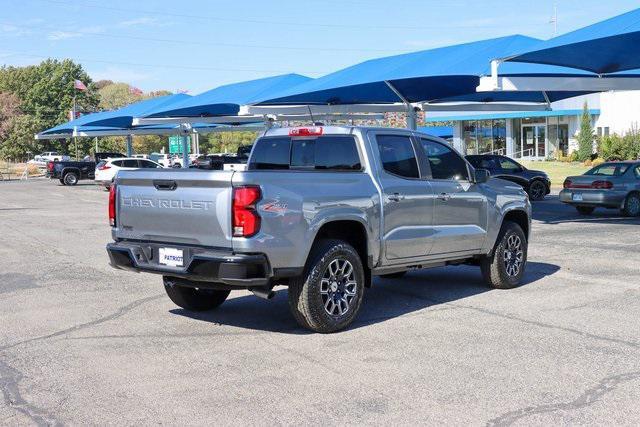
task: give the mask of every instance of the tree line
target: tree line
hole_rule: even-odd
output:
[[[75,155],[75,145],[73,139],[37,140],[33,136],[42,131],[63,123],[67,122],[75,101],[77,110],[83,114],[99,111],[116,109],[144,99],[171,94],[171,91],[163,90],[144,93],[126,83],[104,80],[94,81],[81,65],[69,59],[62,60],[48,59],[39,64],[21,67],[5,66],[0,67],[0,158],[5,160],[22,161],[29,157],[44,151],[56,151],[66,154]],[[238,146],[250,144],[257,135],[253,132],[235,132],[204,135],[200,137],[201,152],[235,152]],[[125,152],[125,137],[101,137],[97,139],[91,138],[77,138],[80,155],[91,154],[95,151],[96,141],[99,151],[110,151]],[[167,135],[134,136],[133,147],[137,153],[159,152],[168,147]],[[74,80],[80,80],[88,89],[84,92],[74,88]]]

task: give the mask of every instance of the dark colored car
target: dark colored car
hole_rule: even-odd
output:
[[[593,168],[582,175],[567,177],[563,185],[564,189],[560,193],[559,197],[562,202],[574,206],[580,214],[588,215],[592,213],[596,207],[615,209],[620,209],[625,216],[640,216],[640,161],[626,161],[624,162],[607,162]]]
[[[194,163],[193,167],[196,167],[200,169],[217,170],[223,170],[225,164],[240,164],[247,163],[248,158],[252,148],[251,144],[246,146],[242,146],[238,148],[236,155],[218,154],[211,154],[199,156]]]
[[[542,171],[530,170],[521,165],[509,157],[497,155],[469,155],[465,158],[477,169],[484,169],[488,170],[491,176],[513,182],[522,186],[529,195],[530,200],[534,201],[541,200],[550,192],[551,181],[546,173]]]
[[[100,152],[95,154],[95,160],[89,161],[52,161],[48,162],[47,167],[46,176],[52,179],[58,179],[62,185],[75,186],[79,180],[88,179],[94,180],[96,164],[105,159],[110,158],[123,157],[122,153],[108,152]]]

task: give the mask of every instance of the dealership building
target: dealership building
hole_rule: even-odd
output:
[[[424,132],[429,133],[429,127],[436,127],[440,136],[449,139],[457,149],[466,154],[499,154],[518,159],[541,160],[557,157],[560,153],[566,155],[577,149],[577,141],[584,104],[587,103],[593,126],[598,136],[613,134],[623,135],[631,129],[637,128],[640,118],[640,91],[612,91],[581,96],[552,103],[549,111],[462,112],[448,113],[426,112]],[[449,127],[450,132],[443,131],[443,122]]]

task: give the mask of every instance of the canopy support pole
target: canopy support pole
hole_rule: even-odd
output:
[[[411,130],[417,130],[417,114],[416,110],[412,104],[395,88],[391,82],[385,80],[385,83],[398,97],[405,105],[406,109],[407,119],[407,128]]]
[[[181,168],[189,168],[188,137],[190,133],[191,128],[190,124],[184,123],[180,125],[181,136],[180,134],[181,141],[182,155],[182,161]]]
[[[133,140],[133,137],[130,133],[126,138],[126,153],[127,157],[131,157],[133,154],[133,148],[132,144]]]

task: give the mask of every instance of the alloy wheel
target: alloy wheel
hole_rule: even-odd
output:
[[[341,317],[348,313],[354,300],[357,295],[357,284],[354,267],[349,260],[338,258],[331,261],[325,270],[322,277],[320,285],[320,291],[324,308],[327,314],[334,317]]]
[[[503,259],[506,272],[508,276],[513,277],[517,276],[520,272],[524,256],[523,247],[521,238],[518,235],[512,234],[507,237],[503,253]]]

